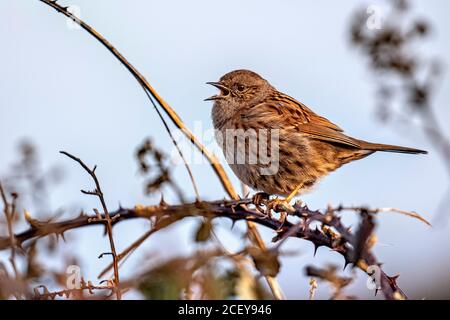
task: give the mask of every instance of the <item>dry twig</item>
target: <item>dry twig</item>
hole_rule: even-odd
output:
[[[112,256],[114,268],[114,281],[116,297],[120,300],[121,296],[119,274],[118,260],[113,237],[112,225],[113,219],[111,217],[107,208],[103,193],[98,179],[95,172],[97,166],[91,169],[80,159],[64,151],[60,151],[60,153],[65,155],[80,164],[85,171],[90,175],[93,180],[95,184],[95,189],[91,191],[81,190],[82,193],[89,195],[97,196],[99,198],[104,213],[102,216],[95,208],[94,210],[96,214],[96,218],[91,218],[90,222],[97,221],[105,224],[109,240],[111,251],[110,253],[102,253],[99,258],[106,254],[111,254]],[[115,219],[118,216],[114,216]]]

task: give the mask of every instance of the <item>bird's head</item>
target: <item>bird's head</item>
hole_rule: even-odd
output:
[[[208,82],[207,84],[212,85],[220,90],[220,93],[204,100],[208,101],[210,100],[215,101],[215,105],[236,109],[257,104],[264,100],[273,88],[266,80],[254,72],[247,70],[236,70],[226,74],[220,78],[219,82]]]

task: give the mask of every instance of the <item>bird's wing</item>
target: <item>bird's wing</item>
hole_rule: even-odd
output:
[[[341,144],[347,146],[357,148],[361,147],[357,140],[350,137],[344,134],[342,129],[327,119],[318,115],[303,104],[288,96],[281,93],[277,93],[264,101],[263,103],[250,107],[240,115],[254,121],[251,123],[264,123],[268,126],[272,127],[285,128],[291,127],[295,128],[300,132],[313,138],[324,141]]]
[[[309,135],[313,138],[324,141],[341,144],[347,146],[356,148],[360,148],[360,145],[357,140],[347,136],[341,132],[319,125],[312,123],[308,123],[304,124],[300,124],[296,126],[299,131],[305,134]]]
[[[318,115],[309,108],[304,104],[289,96],[282,93],[278,92],[270,97],[274,101],[279,103],[281,108],[287,112],[301,115],[300,119],[299,119],[301,123],[311,122],[340,132],[344,131],[341,128],[324,117]]]

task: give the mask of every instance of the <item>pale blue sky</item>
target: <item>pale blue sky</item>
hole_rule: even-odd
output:
[[[116,46],[145,76],[191,128],[199,120],[205,128],[210,128],[210,103],[202,101],[215,91],[204,82],[217,80],[223,73],[240,68],[251,69],[261,74],[279,89],[297,98],[342,127],[351,135],[364,139],[429,149],[428,156],[378,154],[344,167],[323,180],[314,192],[303,197],[311,208],[324,208],[327,204],[368,205],[379,207],[394,207],[421,212],[428,218],[432,218],[448,186],[443,165],[420,131],[399,132],[374,120],[375,109],[373,81],[357,51],[350,48],[347,37],[349,18],[362,1],[266,1],[164,1],[75,0],[60,2],[81,7],[81,16]],[[153,136],[158,146],[170,152],[170,140],[142,90],[121,64],[86,32],[68,29],[63,16],[36,0],[1,0],[0,5],[0,38],[2,42],[0,53],[0,174],[5,174],[15,155],[15,146],[21,138],[28,137],[37,144],[44,166],[59,165],[65,169],[66,179],[51,195],[53,208],[64,207],[70,209],[67,216],[75,215],[75,207],[88,209],[97,206],[96,200],[79,194],[79,188],[89,187],[91,182],[81,168],[57,153],[62,149],[80,156],[88,163],[96,165],[110,209],[114,209],[119,202],[124,206],[157,201],[144,197],[134,158],[135,147],[147,136]],[[401,273],[399,284],[414,298],[429,297],[440,285],[448,288],[449,279],[450,225],[429,227],[402,216],[385,214],[380,217],[377,231],[379,242],[375,250],[389,274]],[[286,250],[299,250],[301,255],[285,258],[279,279],[289,298],[307,298],[308,279],[303,276],[305,264],[323,265],[328,262],[343,263],[340,257],[321,248],[314,259],[311,244],[293,238],[287,243]],[[415,13],[431,20],[435,28],[431,38],[422,44],[423,52],[441,57],[446,66],[450,65],[449,16],[450,2],[441,0],[415,2]],[[100,236],[100,228],[71,232],[79,241],[67,247],[82,253],[85,278],[94,278],[106,261],[97,262],[96,256],[108,248],[107,239]],[[193,222],[187,222],[149,240],[141,252],[160,251],[160,258],[193,250],[191,237]],[[208,165],[192,165],[202,196],[206,199],[220,199],[224,193]],[[439,87],[435,101],[436,111],[445,129],[450,115],[447,107],[450,101],[449,78],[447,74]],[[146,225],[143,221],[121,223],[116,229],[119,248],[123,248],[140,235]],[[229,223],[220,221],[219,233],[231,248],[238,248],[240,240],[235,231],[228,232]],[[365,276],[358,272],[360,280],[352,291],[362,297],[372,297],[364,285]],[[126,263],[123,273],[131,272],[143,257],[138,253]],[[178,166],[175,173],[178,180],[189,185],[183,166]],[[319,286],[319,297],[328,297],[327,287]],[[264,235],[268,242],[273,234],[265,229]],[[237,189],[239,183],[226,166]],[[376,0],[364,3],[383,4]]]

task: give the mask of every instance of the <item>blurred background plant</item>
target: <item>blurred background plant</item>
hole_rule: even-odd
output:
[[[367,9],[363,8],[358,9],[351,21],[350,36],[351,44],[360,51],[374,77],[374,83],[376,87],[376,102],[378,119],[392,126],[401,133],[406,133],[417,129],[422,131],[436,152],[440,155],[450,178],[450,139],[442,127],[447,121],[442,122],[436,114],[436,109],[433,105],[435,101],[434,97],[442,82],[443,72],[443,65],[439,58],[429,56],[420,49],[420,45],[434,32],[431,22],[411,11],[412,3],[406,0],[391,0],[384,9],[383,16],[379,18],[377,29],[368,28]],[[441,219],[437,223],[441,223],[448,218],[447,209],[447,203],[450,198],[450,188],[447,195],[439,209]]]

